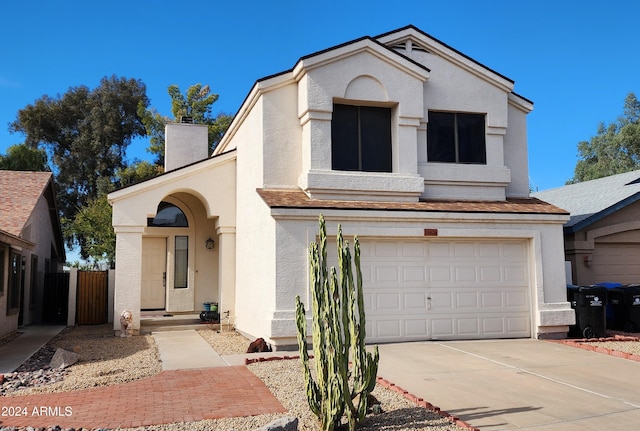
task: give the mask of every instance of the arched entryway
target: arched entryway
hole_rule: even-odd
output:
[[[206,242],[210,237],[215,245],[215,220],[207,218],[204,207],[198,198],[188,193],[178,193],[166,197],[158,204],[155,216],[148,217],[142,240],[141,289],[140,310],[165,310],[169,312],[183,312],[200,310],[203,302],[217,302],[218,293],[217,284],[217,254],[214,248],[207,247]]]

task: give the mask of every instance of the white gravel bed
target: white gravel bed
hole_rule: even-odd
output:
[[[149,335],[126,338],[115,337],[112,325],[69,327],[53,339],[40,351],[18,369],[18,371],[27,370],[48,369],[48,364],[57,347],[78,353],[80,357],[77,363],[63,371],[63,380],[39,387],[26,387],[4,394],[4,396],[16,396],[43,393],[65,392],[128,382],[155,375],[162,371],[159,355],[153,337]]]
[[[211,328],[197,329],[197,331],[212,347],[219,355],[229,355],[246,353],[248,346],[249,348],[250,340],[249,340],[234,330],[218,330]]]
[[[640,341],[592,341],[594,342],[589,341],[582,344],[587,344],[606,348],[612,350],[631,354],[640,355]]]

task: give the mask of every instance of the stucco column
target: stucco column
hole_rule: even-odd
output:
[[[236,240],[235,236],[236,230],[234,226],[218,226],[216,230],[218,237],[218,241],[219,271],[218,275],[219,297],[219,310],[222,325],[228,322],[225,319],[225,312],[229,310],[230,323],[234,324],[236,315],[235,310],[236,301],[235,297],[236,277]]]
[[[115,331],[120,330],[120,314],[125,310],[131,311],[133,315],[133,326],[135,334],[139,332],[140,326],[141,292],[142,260],[142,235],[144,228],[143,226],[115,226],[116,238],[116,254],[117,258],[115,276],[114,309],[114,317],[113,322]]]

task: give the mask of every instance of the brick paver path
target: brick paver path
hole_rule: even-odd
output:
[[[189,370],[164,371],[153,377],[123,384],[71,392],[13,397],[0,397],[0,426],[22,426],[45,427],[56,425],[66,428],[124,428],[228,417],[236,417],[285,412],[284,408],[260,380],[244,366],[227,367]]]

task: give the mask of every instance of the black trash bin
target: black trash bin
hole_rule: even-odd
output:
[[[640,328],[640,284],[632,284],[613,288],[608,291],[608,302],[614,310],[613,314],[614,318],[611,324],[611,328],[621,330],[625,332],[637,332]]]
[[[576,316],[576,324],[570,327],[569,335],[574,336],[588,338],[604,337],[606,334],[606,318],[607,288],[600,286],[570,286],[567,286],[567,298],[575,312]]]
[[[616,319],[615,313],[617,308],[611,305],[610,296],[610,290],[622,286],[622,283],[616,282],[601,282],[596,284],[597,286],[601,286],[608,289],[607,294],[606,317],[606,327],[610,329],[613,328],[613,323]]]

